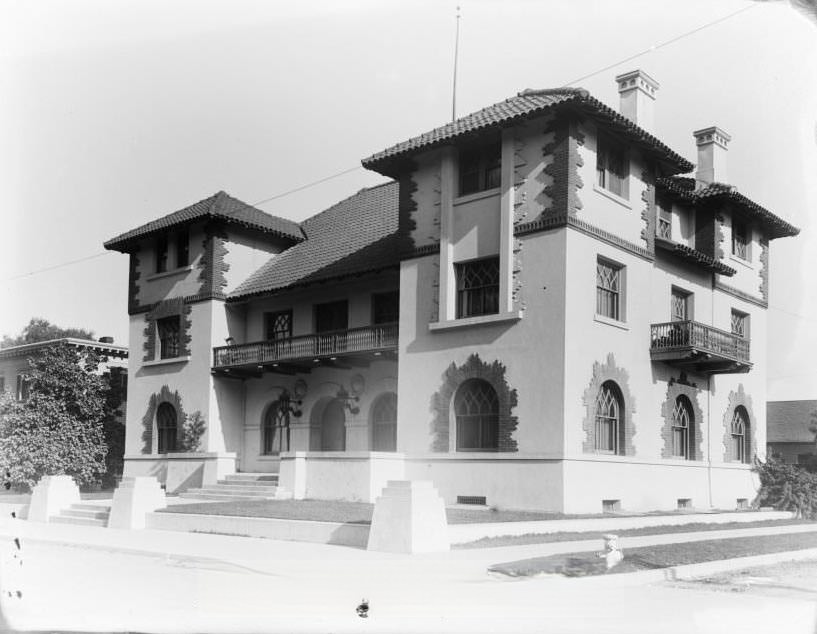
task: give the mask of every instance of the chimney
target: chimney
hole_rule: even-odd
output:
[[[615,78],[617,83],[620,96],[620,114],[629,119],[648,132],[654,135],[654,103],[659,84],[642,70],[637,70],[619,75]]]
[[[696,188],[700,189],[714,182],[727,183],[727,147],[731,137],[721,129],[716,126],[713,126],[693,132],[698,150],[698,158],[696,174]]]
[[[114,338],[110,336],[104,336],[99,338],[99,342],[101,343],[108,344],[113,344],[114,340]]]

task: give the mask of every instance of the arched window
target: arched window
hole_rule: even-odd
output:
[[[288,408],[283,406],[283,404],[280,400],[271,404],[268,408],[264,417],[262,429],[262,455],[276,455],[284,451],[289,451],[289,418],[290,414]]]
[[[621,454],[623,449],[623,427],[624,413],[623,400],[620,389],[613,381],[606,381],[601,387],[597,396],[595,406],[595,451],[602,453]]]
[[[158,453],[162,454],[176,451],[177,447],[177,435],[178,431],[177,422],[177,414],[175,408],[170,403],[164,402],[158,406],[157,413],[158,447]]]
[[[469,379],[460,386],[455,397],[457,451],[498,450],[498,436],[499,400],[495,390],[488,382],[480,379]]]
[[[391,391],[378,396],[372,407],[372,449],[375,451],[396,451],[396,430],[397,408],[397,395]]]
[[[695,459],[694,452],[694,416],[692,406],[688,398],[684,395],[679,395],[676,400],[672,416],[672,456],[690,460]]]
[[[731,460],[739,462],[746,463],[749,461],[750,431],[748,414],[745,408],[741,404],[735,408],[731,423]]]

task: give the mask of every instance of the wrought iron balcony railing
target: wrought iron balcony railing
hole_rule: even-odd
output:
[[[337,357],[360,353],[378,352],[396,350],[398,341],[398,323],[391,323],[299,336],[276,340],[267,340],[243,344],[218,347],[213,349],[213,369],[249,365],[262,365],[276,362],[306,360]]]
[[[750,340],[738,335],[691,320],[654,324],[651,327],[651,341],[650,352],[653,359],[683,365],[695,364],[697,370],[710,373],[741,372],[747,371],[751,367],[750,358]]]

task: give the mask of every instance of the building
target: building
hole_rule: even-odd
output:
[[[264,213],[221,193],[112,239],[104,246],[130,255],[130,396],[127,415],[126,475],[156,474],[172,491],[214,481],[233,471],[280,472],[280,485],[295,497],[373,500],[389,478],[431,479],[448,503],[483,503],[502,507],[576,512],[744,505],[754,494],[750,461],[765,449],[766,323],[770,240],[798,234],[798,230],[726,183],[727,133],[715,126],[695,132],[698,168],[653,136],[652,123],[658,84],[641,70],[618,76],[621,108],[616,112],[581,89],[529,90],[366,158],[362,165],[393,180],[361,191],[299,225]],[[180,425],[194,411],[208,422],[201,453],[176,453]]]
[[[801,464],[814,460],[817,452],[817,400],[794,400],[790,401],[771,401],[767,403],[767,454],[775,456],[790,464]]]
[[[26,400],[28,396],[28,386],[26,380],[26,374],[30,367],[28,360],[42,350],[46,348],[64,344],[82,350],[89,349],[107,358],[100,370],[110,370],[117,380],[126,385],[127,381],[127,367],[128,347],[115,345],[111,337],[102,337],[98,341],[68,337],[45,341],[9,347],[0,349],[0,392],[11,391],[17,400]]]

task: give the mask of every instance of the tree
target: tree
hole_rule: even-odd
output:
[[[15,401],[6,393],[0,400],[0,469],[10,484],[17,489],[31,489],[43,475],[71,475],[80,486],[98,483],[106,470],[105,420],[114,416],[109,400],[110,386],[105,376],[98,373],[99,364],[105,359],[97,353],[62,344],[45,348],[29,359],[30,370],[27,374],[29,397],[26,401]]]
[[[14,346],[40,342],[69,337],[85,339],[94,339],[94,332],[79,328],[70,328],[64,329],[51,323],[45,319],[36,317],[31,319],[28,325],[24,327],[20,335],[16,337],[11,337],[5,334],[0,344],[0,348],[5,348]]]

